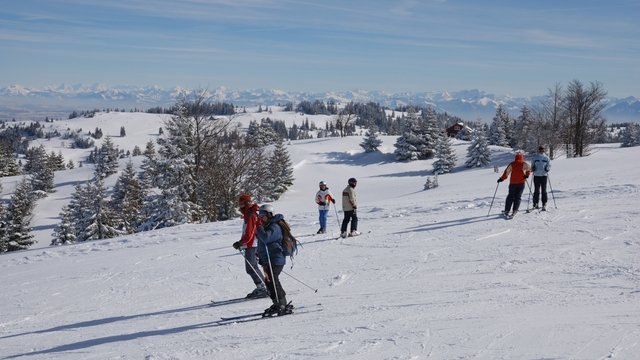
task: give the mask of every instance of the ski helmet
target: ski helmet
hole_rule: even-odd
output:
[[[319,182],[319,186],[327,186],[327,183],[323,180]]]
[[[357,182],[357,180],[356,179],[352,177],[352,179],[351,177],[348,181],[348,184],[356,184]]]
[[[270,204],[263,204],[265,205],[261,205],[259,209],[259,214],[265,213],[269,215],[269,216],[273,216],[273,206]]]

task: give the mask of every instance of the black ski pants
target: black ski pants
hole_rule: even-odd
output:
[[[506,199],[505,208],[505,213],[509,213],[513,205],[513,211],[518,211],[521,201],[521,196],[525,188],[525,184],[510,184],[508,194]]]
[[[546,205],[548,199],[546,187],[547,187],[547,176],[534,176],[533,180],[534,184],[533,202],[534,206],[537,205],[541,194],[541,198],[543,206]]]
[[[269,293],[271,299],[274,304],[278,303],[281,305],[287,305],[286,294],[283,288],[279,279],[279,276],[283,269],[285,265],[272,265],[271,268],[268,264],[264,266],[265,278],[265,283]],[[273,268],[273,272],[271,271]]]
[[[352,232],[357,230],[358,220],[356,210],[354,209],[355,210],[348,211],[344,211],[344,218],[341,227],[341,231],[342,233],[346,232],[350,221],[351,221],[350,231]]]

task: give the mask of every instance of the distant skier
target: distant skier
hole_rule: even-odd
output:
[[[330,203],[335,204],[335,200],[332,195],[325,181],[319,181],[319,190],[316,194],[315,201],[318,205],[319,213],[319,218],[320,228],[317,232],[317,234],[322,234],[326,232],[327,226],[327,219],[328,213],[330,209]]]
[[[349,178],[347,187],[342,192],[342,206],[344,213],[344,218],[341,227],[341,237],[345,238],[348,236],[356,236],[361,234],[357,230],[358,225],[357,208],[357,199],[355,189],[358,181],[354,178]],[[350,221],[350,233],[347,233],[347,228]]]
[[[551,166],[550,158],[546,155],[544,146],[540,146],[538,149],[538,153],[533,157],[532,165],[534,189],[533,198],[533,209],[539,209],[538,203],[541,195],[542,205],[542,211],[546,210],[547,196],[546,185],[547,187],[547,176]]]
[[[521,196],[524,190],[526,180],[531,172],[530,165],[524,161],[524,156],[522,152],[517,152],[515,156],[515,160],[508,165],[501,177],[496,181],[499,183],[505,180],[510,174],[510,180],[509,189],[505,204],[505,208],[503,214],[507,217],[512,217],[517,214],[521,200]],[[510,214],[511,209],[513,205],[513,212]]]
[[[265,273],[265,282],[269,292],[273,305],[264,311],[263,316],[285,315],[292,313],[292,308],[287,302],[286,297],[286,293],[281,284],[279,277],[286,263],[286,257],[282,248],[283,228],[277,223],[284,218],[282,214],[274,214],[273,206],[269,204],[265,204],[260,207],[258,212],[262,225],[257,228],[258,250],[258,256],[260,265],[262,265]]]
[[[255,241],[256,233],[256,229],[259,223],[259,220],[257,215],[258,205],[253,203],[250,194],[245,193],[239,196],[238,205],[243,217],[243,222],[242,235],[240,240],[233,243],[234,248],[242,251],[245,259],[245,271],[252,279],[256,287],[252,292],[246,295],[247,298],[263,298],[269,295],[264,284],[264,277],[258,266],[257,256],[256,252],[257,248],[257,241]]]

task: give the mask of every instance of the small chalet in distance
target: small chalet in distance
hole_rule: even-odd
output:
[[[463,123],[459,122],[451,126],[446,129],[447,136],[452,137],[456,137],[457,134],[465,127]]]

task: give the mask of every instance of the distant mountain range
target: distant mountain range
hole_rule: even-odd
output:
[[[523,105],[534,105],[543,100],[544,96],[525,98],[499,96],[479,90],[464,90],[452,92],[413,92],[393,93],[359,90],[354,91],[314,93],[308,92],[292,92],[274,89],[231,90],[224,87],[208,90],[213,101],[222,101],[241,106],[272,106],[290,102],[295,104],[303,100],[333,100],[339,103],[351,102],[374,102],[393,108],[402,105],[433,106],[438,112],[446,112],[466,120],[476,120],[491,121],[499,103],[513,116],[518,115]],[[157,86],[145,87],[122,86],[113,87],[98,84],[90,86],[76,85],[65,85],[36,88],[14,85],[0,88],[0,120],[41,120],[45,118],[66,118],[73,110],[110,109],[135,109],[146,110],[153,107],[169,107],[184,95],[191,93],[195,90],[178,87],[171,89],[163,89]],[[607,104],[604,114],[609,122],[640,121],[640,99],[631,96],[626,98],[607,98]]]

